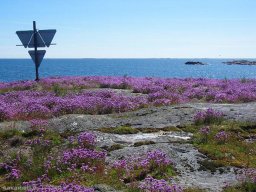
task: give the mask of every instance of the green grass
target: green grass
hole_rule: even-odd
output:
[[[100,148],[107,150],[109,152],[116,150],[118,150],[124,148],[124,146],[119,144],[114,144],[110,146],[104,146]]]
[[[166,168],[162,169],[157,169],[151,172],[150,175],[152,175],[154,178],[159,179],[166,179],[168,180],[169,178],[177,175],[175,170],[172,165],[167,166]]]
[[[62,143],[63,141],[63,140],[62,136],[58,133],[54,131],[50,131],[48,130],[44,135],[44,137],[42,137],[46,140],[48,140],[53,141],[51,142],[55,145],[58,145]]]
[[[45,169],[43,166],[44,165],[45,157],[48,153],[44,150],[43,151],[37,150],[35,150],[32,158],[32,162],[33,163],[29,164],[26,162],[21,162],[21,164],[19,167],[21,168],[22,174],[23,172],[21,179],[20,177],[20,181],[28,181],[36,179],[42,175],[44,173]]]
[[[40,134],[39,130],[33,129],[34,130],[27,131],[22,133],[21,135],[26,138],[31,138],[37,136],[41,135]]]
[[[8,130],[0,131],[0,139],[3,140],[9,139],[15,136],[19,136],[22,135],[22,132],[16,129],[12,129]]]
[[[209,117],[202,120],[199,120],[195,121],[195,124],[198,125],[204,125],[217,124],[219,125],[220,124],[224,121],[224,117]]]
[[[97,184],[105,184],[111,186],[116,189],[120,190],[123,189],[127,189],[126,185],[119,179],[118,175],[111,171],[110,171],[107,173],[89,173],[83,172],[79,170],[76,170],[72,172],[62,172],[64,173],[54,175],[51,180],[51,184],[56,185],[58,185],[63,182],[67,181],[77,180],[81,181],[80,183],[85,186],[91,187]]]
[[[10,181],[6,180],[2,186],[12,186],[19,183],[36,179],[44,173],[45,169],[43,165],[52,148],[53,147],[59,145],[63,142],[63,138],[56,132],[50,131],[46,131],[43,136],[36,130],[31,130],[24,132],[18,130],[12,129],[14,130],[9,130],[0,132],[0,138],[3,146],[0,146],[0,150],[5,149],[8,144],[11,148],[16,147],[17,149],[8,154],[4,158],[0,158],[1,162],[8,162],[12,159],[19,159],[17,162],[17,166],[22,173],[22,176],[16,181]],[[23,154],[24,145],[25,141],[32,139],[38,138],[39,137],[51,141],[51,146],[46,146],[36,145],[31,147],[31,150],[25,150],[26,153]],[[29,148],[28,146],[25,148]],[[1,183],[1,177],[0,180]]]
[[[199,171],[202,170],[200,171],[205,171],[209,170],[213,173],[215,173],[218,167],[219,168],[223,166],[223,165],[222,163],[214,161],[214,160],[212,161],[208,160],[204,160],[200,162],[199,161],[200,165]]]
[[[245,182],[243,183],[238,185],[227,187],[226,190],[225,188],[223,192],[255,192],[256,190],[256,183],[252,183]]]
[[[133,128],[129,126],[119,126],[121,127],[111,128],[102,128],[98,130],[105,133],[121,134],[135,134],[139,132],[139,130],[135,128]]]
[[[112,128],[102,128],[98,130],[105,133],[122,134],[135,134],[140,132],[143,133],[153,133],[161,131],[167,132],[174,131],[180,131],[182,130],[176,127],[172,127],[158,128],[135,128],[125,125],[127,126],[123,126]]]
[[[182,130],[176,127],[172,126],[171,127],[157,128],[137,128],[140,132],[145,133],[153,133],[161,131],[167,132],[174,131],[180,131]]]
[[[158,179],[168,179],[173,176],[176,175],[175,171],[172,166],[169,166],[164,169],[158,169],[154,168],[149,172],[144,172],[146,171],[140,169],[138,170],[132,171],[132,173],[129,177],[124,177],[122,182],[122,170],[109,169],[105,169],[108,171],[91,173],[85,172],[80,171],[82,170],[77,169],[71,172],[63,172],[60,174],[54,174],[51,180],[51,184],[56,185],[58,185],[63,182],[66,181],[70,182],[74,180],[80,181],[80,185],[81,184],[85,186],[91,187],[98,184],[105,184],[112,187],[117,190],[121,190],[125,192],[141,191],[138,188],[138,181],[142,180],[149,174]],[[127,185],[127,183],[129,183],[132,185]]]
[[[204,153],[210,158],[217,164],[220,164],[226,166],[249,167],[256,167],[256,142],[251,143],[244,141],[252,135],[256,135],[255,134],[256,129],[254,127],[256,126],[251,123],[245,122],[226,121],[216,125],[217,124],[210,125],[210,129],[211,131],[207,139],[199,133],[200,128],[204,125],[189,125],[183,128],[184,131],[191,132],[194,134],[192,142],[194,146],[198,148],[200,152]],[[229,138],[225,143],[221,144],[214,139],[214,136],[220,131],[224,131],[229,134]]]
[[[58,84],[54,84],[48,91],[54,92],[53,93],[57,96],[66,96],[67,94],[74,93],[79,93],[85,89],[89,88],[85,86],[80,85],[82,86],[71,85],[73,86],[65,87],[61,86]]]
[[[155,142],[153,141],[140,141],[135,143],[134,142],[134,147],[138,147],[144,145],[148,145],[155,144]]]

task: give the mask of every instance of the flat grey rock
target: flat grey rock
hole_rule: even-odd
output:
[[[77,131],[92,130],[96,130],[103,127],[115,127],[127,125],[131,126],[135,128],[162,128],[172,126],[179,126],[187,124],[193,123],[194,119],[194,115],[201,110],[205,110],[208,108],[212,108],[221,111],[225,114],[225,118],[240,121],[245,121],[256,122],[256,103],[234,104],[220,104],[198,103],[183,104],[170,106],[158,107],[154,107],[146,108],[135,111],[127,112],[118,114],[100,115],[85,115],[77,114],[67,115],[57,118],[53,119],[49,121],[50,127],[61,132],[68,130]]]
[[[106,157],[108,162],[114,162],[115,160],[128,158],[131,157],[138,157],[150,151],[160,149],[165,152],[174,163],[174,166],[177,170],[179,174],[176,178],[176,180],[181,186],[186,187],[196,187],[210,191],[215,192],[222,191],[223,187],[225,187],[227,183],[233,184],[238,182],[236,176],[235,172],[236,168],[231,167],[227,168],[221,168],[228,171],[221,173],[217,170],[214,174],[209,171],[202,171],[199,169],[201,165],[198,163],[201,161],[207,159],[207,158],[191,145],[187,144],[159,143],[160,144],[149,145],[137,147],[128,147],[110,152],[110,156]]]
[[[123,192],[121,191],[115,190],[115,189],[107,185],[103,184],[98,184],[93,187],[95,191],[96,192]]]
[[[70,114],[55,118],[49,120],[49,124],[51,129],[61,132],[68,130],[78,132],[88,130],[96,130],[103,127],[109,128],[127,125],[131,126],[135,128],[162,128],[172,126],[181,126],[187,124],[193,123],[194,119],[193,118],[196,112],[210,108],[221,111],[225,114],[225,118],[240,121],[245,121],[256,122],[256,101],[251,103],[233,104],[221,104],[199,103],[192,103],[168,106],[158,107],[151,107],[142,109],[135,111],[127,112],[118,114],[96,115]],[[0,131],[2,130],[11,129],[15,128],[21,130],[25,130],[29,128],[29,122],[18,121],[20,122],[4,122],[0,123]]]

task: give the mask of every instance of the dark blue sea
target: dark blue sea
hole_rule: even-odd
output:
[[[224,61],[229,61],[233,59],[44,59],[40,67],[40,77],[61,76],[122,76],[126,75],[136,77],[176,77],[180,78],[189,77],[222,78],[232,79],[233,78],[256,78],[256,66],[227,65],[222,63]],[[5,82],[20,80],[30,80],[35,78],[35,71],[33,62],[29,59],[0,59],[0,81]],[[209,64],[207,65],[185,65],[185,61],[199,61]]]

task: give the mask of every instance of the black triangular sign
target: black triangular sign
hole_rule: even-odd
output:
[[[31,30],[27,31],[17,31],[16,33],[18,36],[24,47],[27,48],[28,45],[31,38],[33,34],[33,31]]]
[[[54,29],[51,29],[47,30],[40,30],[38,31],[43,39],[43,42],[44,40],[46,46],[49,47],[51,43],[56,32],[56,30]]]
[[[35,64],[39,66],[37,67],[39,67],[41,63],[46,52],[45,50],[39,50],[37,51],[38,63],[36,64],[35,57],[35,51],[31,51],[33,50],[29,51],[28,51],[31,57]]]

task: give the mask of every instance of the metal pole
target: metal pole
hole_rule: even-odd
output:
[[[33,21],[33,25],[34,37],[33,35],[34,39],[34,43],[35,57],[35,65],[36,73],[36,77],[35,81],[39,81],[39,76],[38,67],[39,69],[38,60],[37,45],[37,34],[36,23],[37,22]]]

